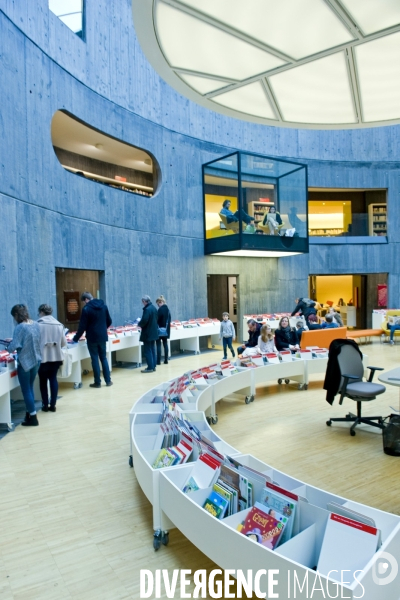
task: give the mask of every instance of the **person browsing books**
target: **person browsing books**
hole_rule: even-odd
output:
[[[56,406],[58,390],[57,372],[63,361],[63,356],[61,348],[67,346],[66,339],[64,333],[64,326],[56,319],[52,316],[53,308],[46,304],[41,304],[38,310],[39,317],[38,322],[41,334],[41,347],[42,361],[40,365],[38,373],[40,385],[40,390],[42,401],[42,411],[47,412],[56,412]],[[48,382],[50,387],[50,405],[49,405]]]
[[[278,351],[285,350],[290,350],[294,352],[299,349],[298,343],[298,339],[296,331],[289,326],[289,317],[282,317],[280,320],[278,329],[276,329],[275,334],[275,343]]]
[[[144,354],[145,354],[147,364],[147,368],[140,371],[143,373],[148,373],[156,371],[156,341],[159,337],[158,330],[158,313],[149,296],[146,295],[142,297],[143,311],[142,317],[138,325],[141,329],[140,339],[143,343]]]
[[[249,336],[249,340],[237,348],[238,355],[243,353],[247,348],[254,348],[257,346],[261,328],[261,323],[256,322],[254,319],[250,319],[246,322],[249,328],[248,332]]]
[[[27,307],[23,304],[17,304],[10,310],[16,324],[14,331],[13,338],[8,345],[7,349],[10,353],[17,350],[18,359],[17,362],[17,373],[26,409],[25,419],[22,423],[23,426],[37,426],[39,425],[35,403],[33,384],[40,366],[41,358],[40,342],[41,338],[39,325],[30,318]]]
[[[77,333],[72,340],[77,343],[84,332],[86,331],[87,346],[90,356],[93,370],[94,382],[88,386],[96,389],[101,387],[100,368],[99,359],[102,366],[103,376],[107,386],[113,385],[110,375],[110,370],[107,358],[106,349],[108,338],[107,328],[112,324],[112,321],[108,309],[103,300],[95,298],[88,291],[81,294],[81,301],[85,303],[82,311]]]
[[[168,341],[170,334],[171,315],[165,299],[161,294],[157,299],[156,303],[158,307],[158,315],[157,322],[159,330],[159,337],[156,341],[157,357],[157,365],[161,365],[161,343],[163,344],[164,352],[164,364],[168,364],[168,358],[169,354]],[[167,335],[160,335],[160,327],[162,332],[164,329]]]
[[[264,323],[260,330],[260,335],[258,339],[258,346],[261,353],[273,353],[278,351],[275,345],[275,340],[270,325]]]
[[[221,322],[220,330],[220,334],[219,336],[223,343],[223,359],[226,360],[227,358],[227,348],[229,348],[232,354],[232,357],[235,357],[235,352],[233,347],[232,342],[236,337],[234,326],[232,322],[229,318],[229,314],[225,311],[222,315],[223,319]]]

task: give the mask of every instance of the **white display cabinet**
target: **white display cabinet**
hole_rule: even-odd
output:
[[[340,314],[342,318],[344,327],[356,327],[356,308],[355,306],[351,306],[345,305],[347,306],[341,306],[340,309]]]
[[[281,364],[243,371],[225,378],[201,390],[194,402],[188,404],[195,409],[201,406],[203,411],[185,410],[185,414],[208,439],[214,443],[218,451],[232,457],[238,463],[263,473],[266,479],[298,495],[299,500],[292,538],[272,551],[241,534],[236,528],[245,518],[249,509],[220,520],[201,507],[211,490],[207,488],[186,495],[182,490],[198,456],[196,448],[188,464],[162,469],[153,469],[152,465],[159,452],[157,447],[162,404],[150,404],[160,386],[154,388],[140,398],[130,412],[133,461],[138,481],[153,507],[154,547],[158,549],[161,543],[168,544],[169,530],[175,526],[206,555],[223,569],[239,570],[246,573],[249,568],[254,573],[262,569],[275,569],[279,572],[278,583],[274,590],[281,597],[310,598],[310,587],[296,588],[296,595],[288,593],[288,581],[292,581],[295,573],[299,582],[304,582],[306,577],[312,583],[318,578],[312,597],[319,600],[328,597],[363,598],[367,600],[399,600],[399,592],[397,578],[387,580],[383,591],[376,576],[377,561],[391,556],[397,565],[400,561],[400,517],[341,497],[309,485],[276,469],[249,454],[242,454],[219,438],[208,425],[203,410],[209,409],[211,403],[246,386],[250,387],[270,373],[276,380]],[[351,583],[338,584],[335,580],[315,571],[320,555],[326,527],[331,512],[328,508],[329,502],[336,502],[342,509],[347,508],[373,520],[381,533],[381,545],[373,557],[362,565],[362,573]],[[301,359],[282,366],[297,368],[302,364],[304,377],[322,367],[324,359],[305,360]],[[141,412],[147,407],[158,408],[158,412]],[[266,578],[259,589],[266,593]],[[255,501],[260,489],[254,486]]]

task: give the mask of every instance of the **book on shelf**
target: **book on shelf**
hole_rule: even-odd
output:
[[[184,493],[190,493],[199,489],[210,487],[215,483],[219,475],[221,465],[208,454],[201,454],[198,459],[194,464],[193,468],[183,488]]]
[[[295,516],[298,503],[298,496],[276,485],[271,482],[267,482],[266,486],[263,491],[261,498],[261,504],[264,505],[270,509],[273,509],[285,516],[287,520],[284,532],[281,541],[283,543],[290,539],[292,535]]]
[[[374,555],[377,550],[380,537],[379,530],[375,527],[371,526],[335,513],[331,513],[328,518],[320,552],[317,568],[318,572],[333,579],[339,581],[343,571],[351,572],[362,571]]]
[[[171,466],[175,463],[177,456],[167,448],[162,448],[152,466],[155,469],[163,468]]]
[[[275,549],[278,544],[284,530],[285,524],[281,522],[264,510],[263,510],[258,506],[254,506],[249,511],[244,521],[238,525],[237,530],[254,541],[272,550]]]
[[[275,353],[265,353],[267,354],[263,354],[264,364],[278,364],[280,363],[279,356]]]
[[[223,519],[227,511],[229,505],[229,501],[223,496],[213,489],[213,490],[208,497],[204,503],[203,506],[204,509],[215,517],[219,519]]]

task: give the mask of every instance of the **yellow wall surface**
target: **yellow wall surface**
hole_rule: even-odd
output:
[[[225,200],[230,200],[231,202],[230,210],[234,213],[237,209],[237,196],[225,196],[205,194],[206,218],[206,224],[207,238],[211,237],[215,237],[215,235],[211,234],[211,230],[217,230],[222,232],[216,235],[224,235],[223,230],[220,230],[220,220],[219,213],[222,208],[222,205]]]
[[[317,301],[324,304],[328,301],[333,301],[336,306],[337,302],[341,297],[347,305],[349,300],[353,298],[353,275],[342,275],[340,276],[316,276],[316,295]]]

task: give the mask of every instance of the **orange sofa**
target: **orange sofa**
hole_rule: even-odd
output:
[[[347,333],[347,327],[340,327],[336,328],[331,328],[314,330],[306,331],[302,332],[300,347],[302,349],[311,346],[317,346],[323,348],[329,348],[330,343],[335,339],[346,339]]]

